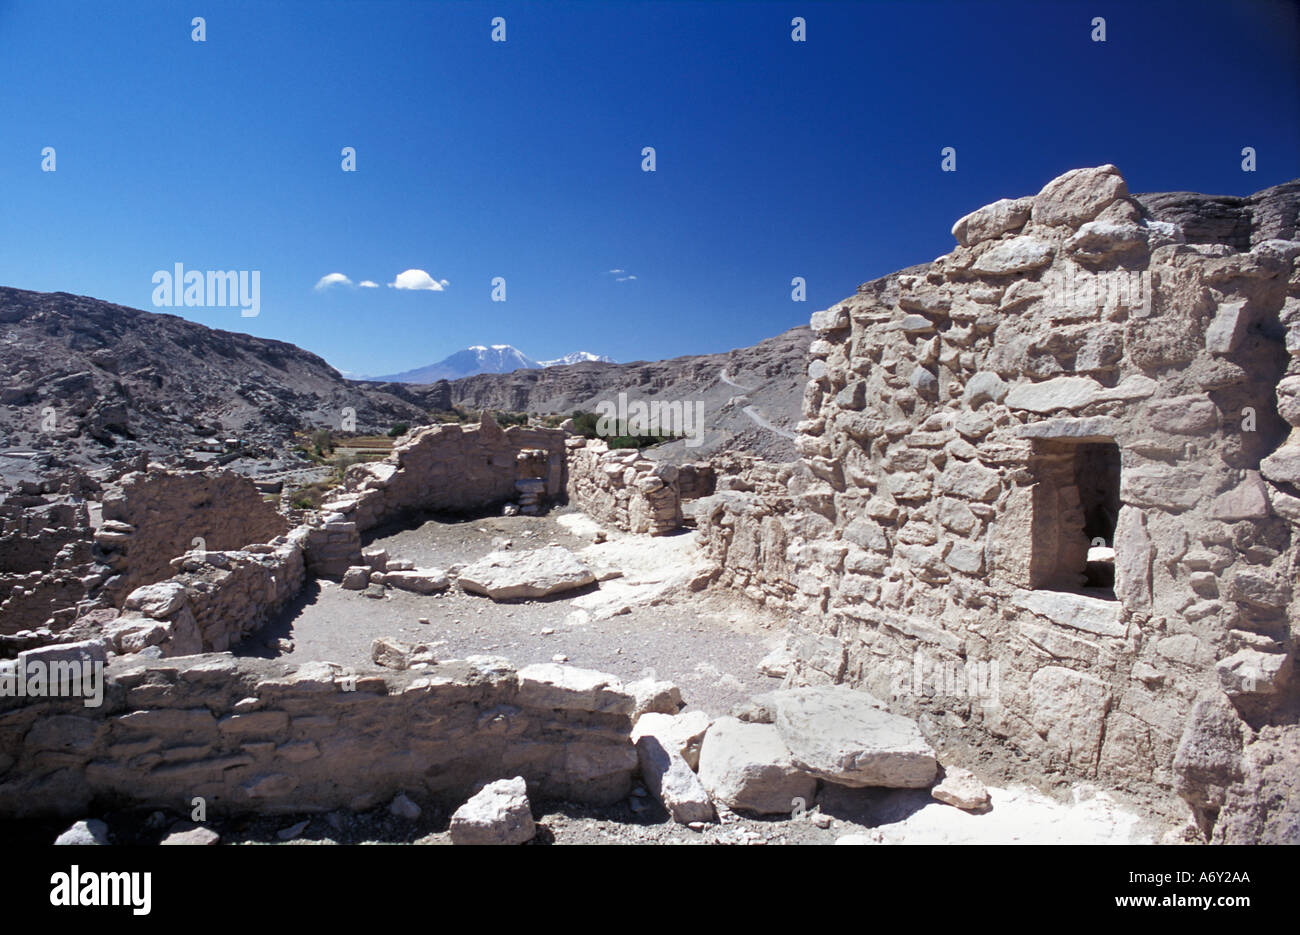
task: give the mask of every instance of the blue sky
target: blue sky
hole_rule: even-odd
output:
[[[389,373],[433,362],[468,344],[511,343],[538,359],[582,348],[624,361],[723,351],[779,333],[852,292],[858,283],[949,251],[954,219],[1000,197],[1030,194],[1068,168],[1114,162],[1135,191],[1192,190],[1241,196],[1300,175],[1300,16],[1294,3],[1109,2],[655,3],[220,2],[104,4],[0,0],[0,285],[87,295],[152,309],[153,273],[182,262],[187,269],[260,270],[261,312],[252,319],[231,308],[164,308],[206,325],[294,342],[350,373]],[[388,287],[408,268],[448,282],[441,292]],[[313,287],[335,271],[379,287]],[[940,171],[942,147],[956,147],[957,172]],[[491,42],[491,17],[506,18],[506,42]],[[1241,171],[1242,147],[1257,149],[1257,172]],[[1090,41],[1093,17],[1106,17],[1106,43]],[[342,147],[356,147],[357,172],[342,172]],[[792,277],[805,277],[807,302],[791,302]],[[206,18],[206,42],[191,41],[193,15]],[[642,172],[642,147],[656,147],[656,172]],[[41,172],[42,148],[55,147],[56,172]],[[791,41],[793,17],[805,18],[807,42]],[[491,301],[492,279],[505,278],[507,302]]]

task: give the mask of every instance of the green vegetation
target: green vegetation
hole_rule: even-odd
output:
[[[397,423],[392,426],[387,433],[389,437],[395,438],[405,434],[409,429],[409,425],[406,423]]]
[[[681,433],[671,433],[662,431],[648,432],[633,434],[629,432],[626,422],[616,422],[614,434],[603,434],[597,430],[602,418],[598,413],[575,410],[571,415],[576,433],[588,438],[603,438],[611,449],[645,448],[682,437]]]
[[[327,452],[332,453],[334,448],[331,431],[327,428],[323,428],[312,431],[310,438],[314,452],[317,457],[324,457]]]

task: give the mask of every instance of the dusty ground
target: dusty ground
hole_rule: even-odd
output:
[[[593,543],[598,526],[579,513],[565,510],[543,517],[490,517],[468,520],[435,519],[413,528],[387,530],[367,544],[385,547],[392,558],[411,559],[419,567],[445,568],[474,561],[508,541],[515,552],[557,543],[573,550],[599,574],[615,568],[624,575],[551,600],[500,603],[453,588],[442,595],[426,596],[389,588],[384,600],[372,599],[328,581],[312,582],[300,598],[280,617],[235,653],[278,657],[293,662],[326,660],[357,668],[373,668],[370,652],[373,639],[386,636],[430,646],[439,659],[463,658],[473,654],[498,654],[517,666],[550,661],[562,654],[570,665],[610,672],[627,681],[649,674],[678,683],[689,708],[700,707],[712,715],[726,714],[733,705],[778,683],[757,674],[756,664],[778,640],[782,619],[746,611],[721,598],[684,597],[682,585],[699,560],[693,532],[653,539],[606,530],[607,542]],[[291,652],[273,648],[280,638],[292,641]]]
[[[411,559],[419,567],[445,568],[470,562],[506,544],[515,551],[557,543],[573,550],[603,577],[615,569],[624,573],[585,590],[549,600],[499,604],[455,589],[435,597],[389,589],[386,599],[376,600],[326,581],[313,584],[295,605],[236,652],[303,661],[322,659],[371,669],[370,642],[383,635],[431,645],[440,659],[495,653],[520,666],[564,656],[569,664],[611,672],[628,681],[649,673],[679,684],[688,709],[699,708],[716,717],[756,693],[778,687],[779,681],[757,674],[756,662],[782,638],[783,618],[721,596],[691,594],[682,586],[701,562],[693,532],[655,539],[605,530],[577,511],[561,510],[544,517],[430,518],[418,525],[383,530],[366,545],[384,546],[392,558]],[[849,835],[855,843],[1152,843],[1167,830],[1167,823],[1141,817],[1140,806],[1081,785],[1048,794],[1019,785],[995,786],[996,776],[987,775],[994,808],[977,816],[934,801],[927,791],[841,789],[827,785],[801,818],[751,818],[724,812],[721,822],[696,831],[673,823],[642,787],[616,807],[594,808],[547,800],[533,803],[540,833],[533,843],[831,844]],[[382,807],[366,813],[263,817],[216,825],[224,843],[386,843],[448,844],[449,808],[421,801],[424,811],[415,822],[395,817]],[[117,839],[151,843],[160,839],[180,816],[104,815]],[[293,642],[289,651],[274,648],[281,639]]]

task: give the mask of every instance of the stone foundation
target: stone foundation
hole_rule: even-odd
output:
[[[108,668],[104,703],[96,709],[68,700],[0,699],[0,818],[85,815],[92,808],[167,808],[188,813],[194,797],[203,797],[210,815],[364,809],[389,801],[400,791],[458,804],[482,781],[519,775],[526,779],[530,793],[592,804],[609,804],[627,796],[638,761],[629,736],[634,700],[614,678],[560,666],[531,666],[517,672],[502,660],[485,657],[439,664],[421,672],[346,673],[330,663],[309,663],[295,669],[267,660],[201,655],[160,662],[118,660]]]

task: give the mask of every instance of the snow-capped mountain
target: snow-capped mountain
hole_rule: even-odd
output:
[[[595,362],[614,363],[613,359],[604,355],[598,355],[585,351],[577,351],[552,360],[538,361],[542,367],[562,366],[585,362]]]
[[[416,384],[431,383],[441,379],[453,380],[482,373],[507,373],[520,369],[537,369],[589,361],[613,362],[610,358],[584,351],[575,352],[553,360],[539,361],[532,359],[510,344],[488,346],[474,345],[457,352],[436,363],[400,373],[370,378],[375,381],[412,383]]]

